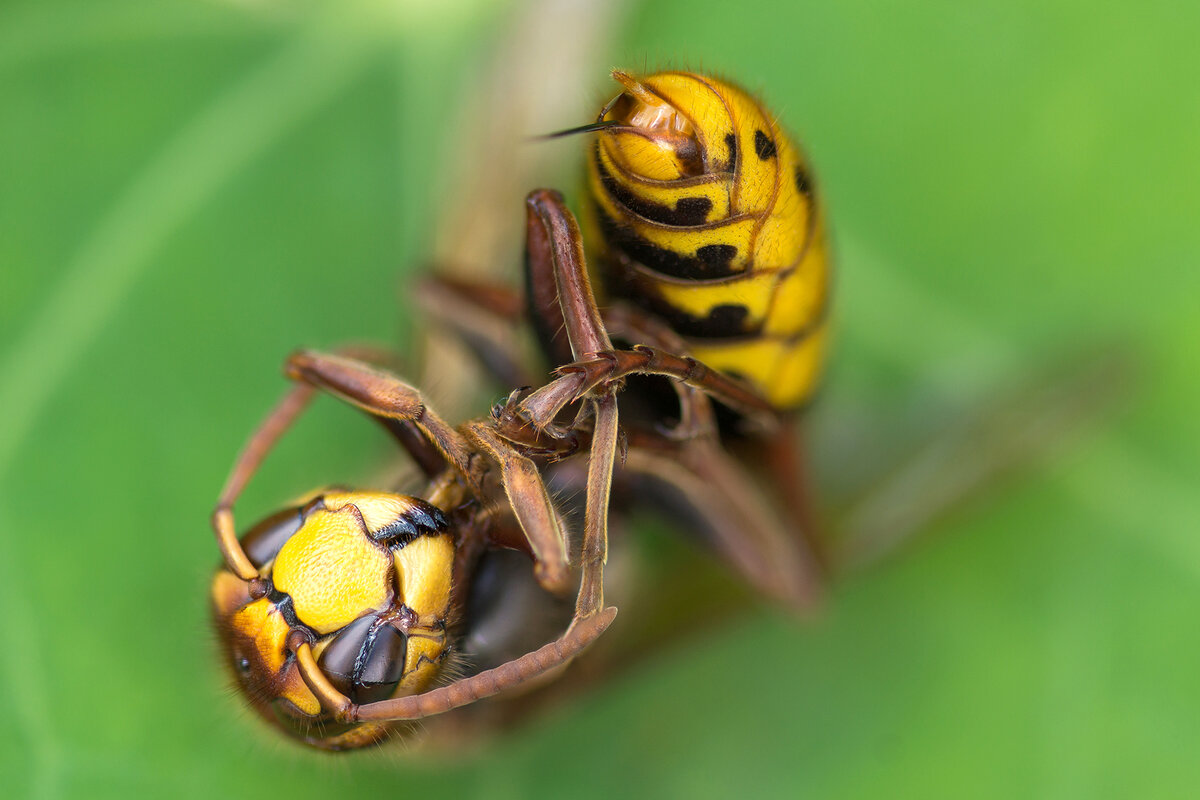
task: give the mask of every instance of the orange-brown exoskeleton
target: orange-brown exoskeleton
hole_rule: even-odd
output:
[[[535,391],[519,390],[487,417],[452,428],[429,410],[413,387],[364,363],[334,356],[301,354],[289,360],[288,375],[300,384],[256,434],[235,467],[213,519],[226,564],[213,583],[216,623],[239,685],[259,711],[311,745],[335,750],[376,742],[393,727],[514,688],[571,659],[606,629],[617,611],[603,601],[610,496],[656,507],[712,548],[753,586],[798,607],[813,601],[820,574],[786,415],[810,396],[822,355],[828,277],[820,216],[809,171],[799,153],[752,98],[728,84],[687,73],[666,73],[641,80],[615,73],[627,90],[603,110],[589,164],[595,227],[602,235],[591,255],[613,301],[602,312],[593,295],[581,231],[557,192],[538,190],[527,198],[526,298],[501,288],[436,279],[427,287],[427,307],[467,343],[508,386],[537,384],[524,360],[486,335],[490,324],[516,326],[524,307],[559,378]],[[380,421],[410,453],[430,482],[419,497],[368,492],[326,492],[259,524],[238,543],[231,507],[263,457],[317,388],[336,395]],[[524,652],[507,633],[479,660],[496,666],[455,677],[447,654],[487,624],[464,613],[472,592],[485,583],[479,559],[504,547],[523,549],[547,597],[578,589],[567,631],[541,647]],[[584,507],[565,509],[581,520],[581,545],[568,564],[568,537],[545,484],[583,491]],[[743,443],[730,438],[712,399],[775,432]],[[778,483],[797,487],[781,512],[748,462],[754,460]],[[552,472],[547,465],[569,456],[575,460]],[[679,419],[669,426],[664,394]]]
[[[565,595],[573,588],[560,512],[553,505],[535,463],[495,433],[489,420],[467,422],[456,430],[426,406],[418,392],[391,374],[347,357],[300,352],[288,359],[287,374],[298,384],[255,434],[236,464],[213,518],[225,563],[211,585],[215,627],[239,689],[263,717],[315,748],[336,750],[374,744],[406,722],[452,709],[531,680],[568,661],[608,627],[617,611],[595,602],[601,596],[590,588],[600,579],[585,565],[575,611],[567,629],[543,647],[509,656],[515,634],[506,634],[508,640],[479,646],[456,680],[452,656],[464,627],[486,627],[485,612],[469,620],[466,605],[481,598],[502,607],[513,600],[501,592],[480,589],[483,564],[491,552],[506,547],[525,552],[532,560],[532,574],[548,598]],[[411,455],[429,481],[422,497],[373,491],[324,491],[261,521],[238,541],[231,507],[277,438],[290,426],[317,388],[352,403],[383,424]],[[505,659],[480,672],[467,667]]]

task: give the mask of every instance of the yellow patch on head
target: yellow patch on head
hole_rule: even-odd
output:
[[[447,534],[419,537],[393,553],[399,594],[402,602],[414,611],[428,625],[431,618],[444,619],[450,603],[451,579],[454,556],[453,538]]]
[[[273,565],[273,580],[276,588],[292,597],[298,619],[319,633],[330,633],[350,623],[367,611],[386,607],[391,595],[390,572],[392,561],[388,550],[372,541],[355,506],[346,504],[336,510],[318,509],[309,514],[299,531],[290,538],[280,551]]]

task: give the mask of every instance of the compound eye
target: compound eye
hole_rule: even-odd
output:
[[[318,663],[335,687],[358,705],[392,697],[402,677],[407,654],[407,639],[405,635],[373,613],[358,619],[341,630],[323,652]]]
[[[304,519],[301,508],[291,508],[280,511],[265,518],[254,525],[241,539],[242,548],[254,566],[260,568],[275,558],[283,546],[300,528]]]

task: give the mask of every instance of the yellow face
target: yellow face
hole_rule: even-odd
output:
[[[829,261],[821,213],[810,168],[799,149],[754,97],[730,83],[693,73],[666,72],[639,79],[618,70],[613,77],[626,88],[602,113],[602,120],[615,124],[600,131],[588,157],[589,189],[593,198],[592,239],[598,239],[602,277],[610,294],[626,298],[665,319],[691,346],[692,354],[721,371],[741,376],[781,410],[801,404],[813,392],[823,359],[825,318],[829,289]]]
[[[310,744],[334,750],[365,745],[385,737],[389,726],[379,724],[335,725],[301,676],[293,651],[299,642],[309,641],[319,667],[334,686],[357,705],[427,690],[440,674],[448,648],[446,624],[450,609],[454,540],[440,509],[414,497],[374,492],[327,492],[298,507],[274,515],[257,524],[242,540],[243,549],[258,569],[263,588],[259,591],[224,568],[218,571],[212,585],[214,616],[225,656],[246,699],[267,719]]]

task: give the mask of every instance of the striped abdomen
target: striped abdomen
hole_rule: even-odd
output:
[[[802,404],[814,391],[823,358],[829,283],[829,265],[823,221],[810,172],[801,153],[752,96],[729,84],[691,73],[667,72],[639,80],[620,72],[613,74],[627,89],[606,108],[601,119],[620,123],[599,133],[588,159],[589,187],[595,208],[595,224],[603,241],[598,260],[602,280],[610,295],[625,298],[659,316],[689,343],[691,354],[713,368],[744,379],[776,407],[785,410]]]

